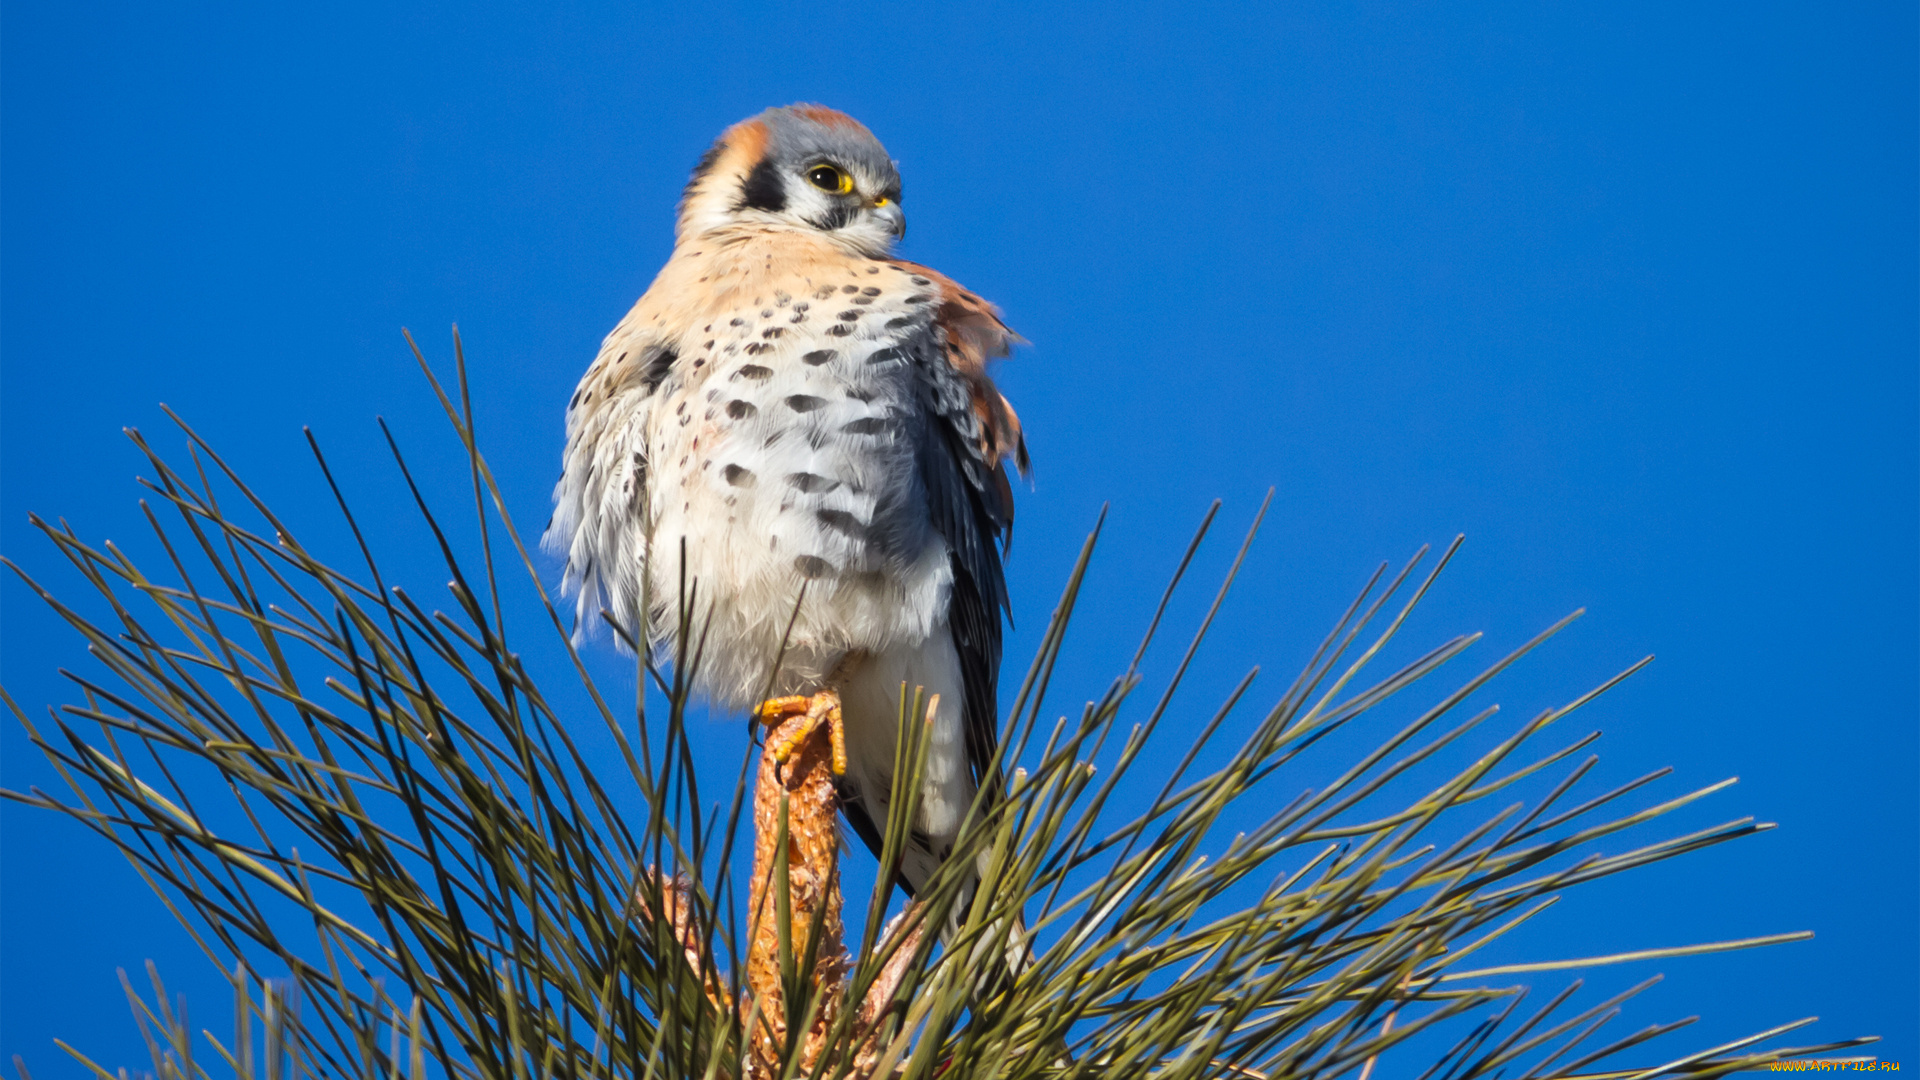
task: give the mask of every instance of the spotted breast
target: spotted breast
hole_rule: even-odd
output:
[[[654,531],[653,591],[664,603],[677,596],[683,576],[706,592],[702,685],[720,702],[746,706],[765,693],[790,622],[784,669],[770,682],[778,692],[798,691],[825,678],[849,654],[885,652],[898,643],[927,639],[941,620],[951,579],[946,540],[933,529],[918,433],[929,431],[941,383],[958,381],[938,368],[943,362],[932,324],[939,297],[931,279],[890,264],[820,261],[807,273],[754,283],[677,347],[681,358],[661,384],[648,437],[649,458],[657,464],[650,508]],[[802,585],[810,595],[795,615]]]

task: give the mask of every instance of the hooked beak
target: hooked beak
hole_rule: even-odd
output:
[[[889,200],[872,208],[872,213],[885,222],[896,240],[904,238],[906,227],[903,212],[898,202]]]

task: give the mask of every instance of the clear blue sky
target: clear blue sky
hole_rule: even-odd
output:
[[[1272,484],[1275,510],[1209,654],[1189,718],[1254,662],[1272,698],[1374,564],[1465,531],[1468,545],[1410,636],[1485,629],[1487,658],[1583,604],[1591,613],[1493,696],[1524,717],[1653,652],[1657,662],[1579,721],[1603,729],[1601,782],[1675,765],[1667,795],[1733,775],[1743,781],[1680,826],[1756,815],[1778,831],[1605,885],[1539,919],[1517,951],[1541,959],[1812,928],[1814,942],[1660,966],[1669,979],[1628,1014],[1627,1027],[1700,1013],[1690,1046],[1818,1013],[1817,1037],[1883,1034],[1882,1056],[1920,1068],[1916,762],[1916,23],[1912,4],[1304,5],[707,6],[84,5],[18,0],[0,24],[0,550],[43,571],[58,557],[25,526],[27,512],[66,516],[85,538],[136,541],[139,461],[119,427],[162,428],[156,401],[178,407],[282,504],[317,492],[298,428],[311,423],[362,488],[391,484],[371,418],[384,413],[415,446],[445,440],[398,335],[405,324],[443,359],[450,322],[465,331],[485,444],[521,522],[543,521],[572,383],[669,251],[672,204],[691,164],[722,126],[772,104],[816,99],[861,117],[902,163],[911,231],[906,251],[997,301],[1032,345],[1000,370],[1037,461],[1009,565],[1023,661],[1085,530],[1108,500],[1113,524],[1056,704],[1067,709],[1118,672],[1187,533],[1215,495],[1238,528]],[[144,1060],[112,973],[154,956],[206,1018],[225,1015],[221,984],[124,864],[68,823],[12,807],[0,812],[0,1054],[23,1053],[39,1076],[76,1075],[49,1040],[66,1037],[116,1065]],[[0,675],[27,706],[71,699],[53,670],[85,663],[81,645],[11,581],[0,587]],[[4,785],[51,784],[51,773],[10,726],[0,741]],[[398,578],[437,590],[432,563],[395,555]]]

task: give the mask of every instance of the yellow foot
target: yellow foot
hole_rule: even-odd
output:
[[[755,717],[772,728],[777,728],[794,716],[804,716],[803,722],[773,738],[770,745],[775,760],[784,766],[793,755],[801,742],[811,735],[824,723],[830,738],[832,768],[835,775],[844,775],[847,769],[847,756],[840,698],[836,691],[829,689],[810,696],[798,695],[770,699],[762,703],[755,711]]]

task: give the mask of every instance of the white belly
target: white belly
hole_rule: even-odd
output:
[[[782,323],[783,310],[770,319],[745,318],[732,337],[692,347],[699,364],[655,406],[649,435],[650,497],[654,531],[651,573],[660,636],[677,626],[683,578],[694,592],[694,637],[707,636],[695,682],[722,706],[746,707],[767,694],[815,690],[847,656],[921,649],[944,621],[951,581],[947,542],[931,528],[914,440],[923,426],[910,359],[884,342],[803,332],[794,325],[767,342],[762,328]],[[779,673],[772,671],[785,635],[786,646]]]
[[[935,868],[955,835],[976,791],[965,749],[964,690],[958,660],[946,623],[941,622],[932,636],[918,646],[897,646],[851,665],[840,686],[848,752],[847,787],[883,835],[887,826],[903,686],[909,709],[916,689],[923,687],[928,698],[939,695],[913,828],[929,842],[925,849],[909,845],[901,870],[916,888]]]

